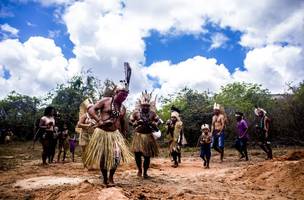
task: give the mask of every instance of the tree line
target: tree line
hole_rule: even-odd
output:
[[[243,112],[249,125],[249,133],[253,142],[255,138],[255,116],[253,111],[256,106],[264,108],[271,120],[271,136],[273,141],[278,144],[293,145],[304,145],[304,124],[302,120],[304,119],[304,81],[298,85],[289,87],[290,89],[288,93],[276,95],[271,94],[269,90],[263,89],[261,85],[248,83],[235,82],[221,87],[219,93],[201,92],[189,88],[185,88],[173,94],[160,98],[161,103],[161,107],[158,111],[159,116],[165,121],[170,118],[170,109],[173,105],[181,110],[181,115],[184,125],[184,132],[190,146],[194,146],[200,134],[200,128],[201,124],[206,123],[211,124],[211,120],[213,113],[213,106],[214,102],[223,105],[228,118],[225,133],[227,141],[233,141],[236,136],[235,126],[236,122],[234,115],[236,111]],[[77,76],[75,76],[65,84],[61,84],[47,94],[45,98],[32,97],[20,94],[13,91],[0,101],[0,130],[2,133],[9,128],[12,129],[16,137],[21,140],[29,140],[33,138],[37,121],[43,114],[43,110],[47,105],[51,105],[56,108],[60,124],[66,123],[70,131],[74,132],[76,124],[78,120],[79,106],[82,101],[87,98],[92,98],[94,102],[104,96],[110,96],[114,85],[113,81],[107,79],[103,82],[88,73]],[[165,126],[160,126],[163,133],[162,141],[166,139],[165,131]]]

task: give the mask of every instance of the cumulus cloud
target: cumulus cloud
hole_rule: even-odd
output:
[[[237,70],[233,75],[234,80],[238,80],[255,83],[263,84],[263,86],[269,89],[275,93],[279,93],[287,89],[287,83],[298,83],[303,81],[304,73],[304,53],[302,48],[294,46],[286,46],[284,47],[276,45],[271,45],[261,48],[257,48],[249,52],[248,53],[244,61],[245,70],[241,71]]]
[[[8,39],[0,42],[0,62],[1,70],[8,70],[11,76],[8,80],[3,77],[0,77],[0,94],[4,95],[13,90],[24,94],[31,95],[44,94],[48,91],[56,86],[56,84],[64,82],[68,77],[69,71],[68,62],[63,55],[60,48],[56,46],[53,40],[41,37],[31,37],[26,42],[22,43],[16,39]]]
[[[299,82],[303,71],[303,62],[304,2],[299,0],[290,1],[286,0],[279,1],[273,0],[262,1],[222,0],[215,1],[211,0],[200,1],[172,0],[165,1],[161,0],[147,1],[130,0],[126,1],[112,0],[97,1],[91,0],[76,1],[68,0],[39,0],[44,5],[59,5],[60,9],[56,9],[56,19],[60,19],[66,25],[70,39],[74,45],[73,53],[75,57],[69,60],[64,58],[59,48],[50,39],[34,37],[24,43],[14,40],[5,40],[0,43],[2,52],[1,59],[1,65],[9,69],[12,75],[9,85],[10,89],[16,88],[34,94],[34,91],[30,91],[14,80],[22,74],[27,75],[38,69],[41,78],[35,78],[33,86],[39,88],[35,91],[41,91],[49,88],[57,82],[63,81],[65,76],[70,76],[84,69],[92,68],[94,73],[101,79],[110,78],[117,81],[123,78],[122,63],[127,60],[134,67],[131,88],[135,93],[147,88],[151,90],[153,81],[147,79],[147,75],[160,82],[161,86],[160,93],[164,94],[173,92],[187,86],[202,90],[218,90],[221,85],[234,81],[244,81],[261,83],[275,92],[282,91],[285,82],[292,81]],[[240,45],[249,50],[244,61],[244,70],[230,73],[226,67],[215,59],[208,59],[199,55],[173,65],[170,61],[157,62],[149,66],[144,66],[146,45],[143,39],[150,35],[151,31],[156,31],[164,36],[173,34],[180,35],[188,34],[197,35],[206,33],[206,25],[211,23],[220,28],[228,28],[234,31],[241,32]],[[60,68],[59,73],[50,78],[51,82],[43,82],[45,72],[43,66],[49,66],[51,71],[55,59],[58,59]],[[210,49],[219,48],[230,39],[218,30],[211,38],[212,42]],[[1,79],[1,86],[8,81]],[[47,42],[48,50],[42,46]],[[17,53],[7,54],[15,49]],[[25,65],[34,67],[28,69]],[[29,75],[27,80],[31,80]]]
[[[164,96],[167,93],[173,93],[184,87],[188,87],[202,91],[217,91],[220,87],[222,85],[228,84],[231,80],[230,74],[226,67],[222,64],[217,64],[215,59],[211,58],[211,60],[201,56],[197,56],[184,61],[177,64],[172,64],[168,61],[158,62],[153,64],[147,68],[145,68],[145,72],[153,77],[157,78],[161,85],[161,91]]]

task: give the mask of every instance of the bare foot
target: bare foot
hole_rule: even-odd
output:
[[[113,179],[110,179],[108,185],[107,183],[107,187],[115,187],[115,183],[114,183]]]

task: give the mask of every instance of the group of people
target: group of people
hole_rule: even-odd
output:
[[[199,138],[200,150],[200,157],[203,159],[205,168],[209,168],[209,166],[211,155],[211,148],[220,153],[220,160],[222,163],[224,156],[224,130],[227,120],[225,114],[221,108],[220,104],[214,103],[214,115],[212,119],[211,130],[208,124],[203,124],[201,127],[202,134]],[[258,143],[262,150],[266,153],[267,157],[266,159],[273,159],[271,144],[269,134],[270,119],[266,116],[266,112],[264,109],[256,107],[254,111],[257,119],[256,127],[256,131],[258,136]],[[236,112],[235,115],[237,123],[236,122],[236,127],[238,135],[236,140],[234,146],[240,154],[240,159],[244,159],[247,161],[249,160],[248,155],[247,147],[247,143],[249,138],[248,129],[248,124],[246,121],[242,112]]]
[[[114,174],[120,162],[128,163],[132,161],[134,155],[136,165],[138,170],[137,177],[149,178],[148,171],[152,157],[156,157],[159,153],[159,148],[156,139],[159,127],[163,122],[158,116],[156,112],[156,98],[152,98],[152,94],[146,91],[142,92],[141,97],[137,100],[136,106],[129,119],[126,119],[126,109],[123,103],[126,99],[129,93],[129,85],[131,74],[131,67],[125,62],[125,80],[121,81],[121,84],[117,85],[112,96],[108,97],[104,97],[95,103],[95,104],[88,99],[83,102],[80,106],[79,120],[77,124],[76,131],[80,134],[79,139],[79,145],[82,146],[82,159],[85,167],[89,169],[100,169],[103,179],[103,183],[108,186],[114,185]],[[219,104],[215,104],[211,127],[207,123],[201,126],[202,133],[199,139],[200,149],[200,155],[204,162],[204,167],[209,168],[211,155],[211,148],[219,152],[221,161],[223,161],[224,155],[224,131],[227,119]],[[183,130],[183,123],[180,116],[180,110],[173,106],[171,109],[171,115],[169,120],[165,123],[167,127],[167,133],[170,137],[169,150],[173,162],[172,167],[177,167],[181,161],[181,147],[187,143]],[[273,158],[269,140],[268,141],[269,119],[265,116],[266,112],[260,108],[256,108],[256,112],[259,118],[258,128],[260,136],[260,144],[262,148],[267,154],[269,159]],[[248,126],[242,113],[236,112],[237,124],[237,129],[239,133],[236,146],[242,157],[248,160],[247,146],[248,134]],[[52,133],[54,133],[55,123],[52,113],[47,112],[41,120],[40,128],[44,129],[44,137],[52,137]],[[128,124],[133,127],[132,141],[130,149],[125,139],[128,131]],[[43,146],[43,151],[42,158],[44,163],[48,154],[47,145],[42,142]],[[59,152],[58,158],[61,156]]]
[[[54,162],[54,158],[56,153],[56,149],[58,145],[58,149],[57,162],[60,162],[62,152],[63,153],[62,162],[64,162],[69,148],[71,155],[72,160],[74,163],[74,154],[76,142],[76,135],[72,136],[69,135],[67,124],[63,123],[59,128],[56,122],[56,112],[54,107],[48,106],[45,110],[43,115],[39,121],[36,132],[34,138],[33,149],[35,144],[38,139],[42,145],[42,158],[43,166]]]

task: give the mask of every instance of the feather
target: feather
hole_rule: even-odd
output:
[[[127,84],[128,85],[129,85],[131,76],[131,72],[132,72],[131,68],[128,62],[126,62],[124,63],[125,75],[125,80]]]

